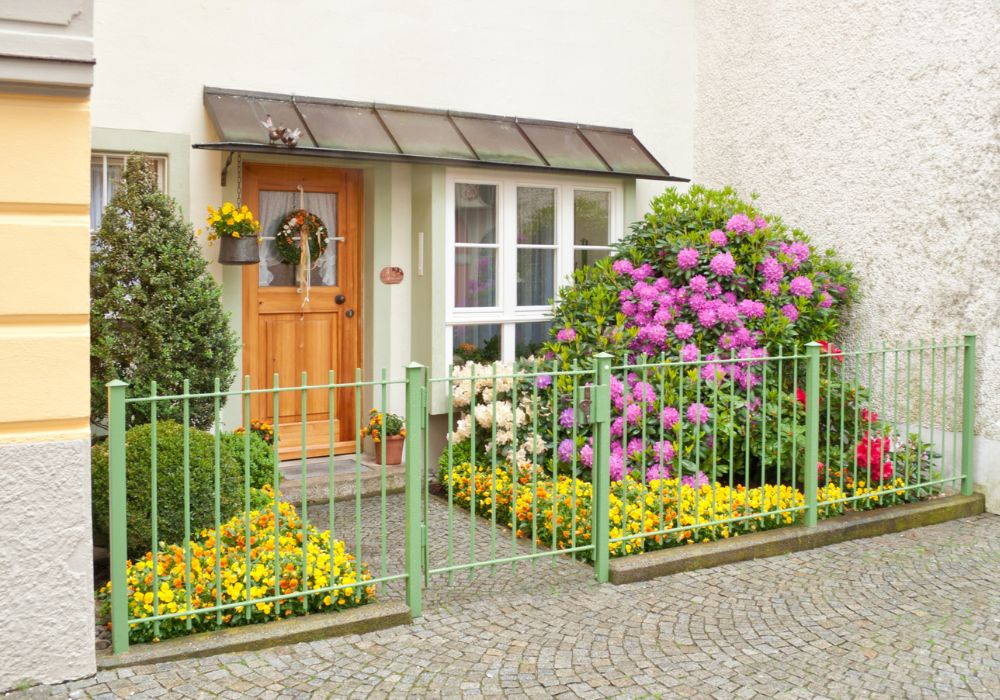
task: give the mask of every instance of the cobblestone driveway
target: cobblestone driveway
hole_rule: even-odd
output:
[[[986,515],[941,525],[786,556],[738,564],[619,587],[597,586],[582,576],[553,577],[549,566],[544,582],[520,593],[503,587],[480,597],[461,595],[456,603],[436,592],[423,617],[413,625],[372,634],[111,672],[60,686],[34,688],[21,696],[169,697],[418,697],[422,696],[790,698],[909,697],[1000,697],[1000,517]]]

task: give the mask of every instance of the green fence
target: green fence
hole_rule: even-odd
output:
[[[814,526],[819,518],[922,499],[954,491],[972,494],[975,337],[850,351],[814,342],[790,354],[724,352],[704,357],[635,357],[619,365],[607,354],[597,354],[584,366],[542,362],[454,367],[443,377],[431,378],[423,365],[409,364],[403,380],[376,379],[310,384],[304,374],[298,386],[242,390],[168,395],[128,396],[125,383],[109,383],[109,468],[112,646],[115,653],[128,649],[129,627],[181,620],[190,629],[223,625],[225,615],[243,615],[247,622],[279,616],[282,604],[298,613],[335,608],[318,603],[328,596],[364,603],[364,591],[400,580],[413,615],[420,615],[424,587],[486,568],[500,576],[519,565],[564,556],[593,563],[597,580],[607,581],[609,558],[795,524]],[[374,501],[361,498],[361,474],[368,469],[358,444],[347,477],[354,480],[353,503],[334,499],[338,465],[332,419],[326,473],[328,535],[312,533],[307,488],[310,463],[304,452],[297,460],[301,483],[295,532],[281,530],[291,517],[277,497],[269,502],[271,529],[254,529],[251,478],[251,433],[245,431],[239,492],[243,508],[240,518],[226,521],[219,507],[226,494],[219,410],[224,397],[241,400],[243,425],[251,425],[251,397],[266,393],[277,416],[282,395],[296,396],[305,417],[310,398],[325,395],[332,418],[346,391],[359,418],[368,407],[385,411],[393,385],[405,386],[406,437],[404,495],[394,506],[388,496],[384,441],[376,465],[380,486]],[[126,528],[128,470],[148,471],[150,506],[149,562],[161,561],[157,503],[165,498],[158,480],[157,410],[179,406],[183,433],[182,490],[184,533],[171,561],[186,604],[162,613],[160,564],[146,574],[152,614],[136,613],[137,580]],[[192,522],[192,492],[206,485],[192,482],[190,405],[207,401],[213,404],[211,492],[214,503],[212,522]],[[133,404],[146,404],[151,422],[148,463],[128,461],[125,416]],[[330,561],[347,561],[356,576],[348,582],[318,579],[314,574],[326,549]],[[205,574],[191,536],[200,530],[216,543],[213,570]],[[273,585],[264,596],[254,578],[265,558],[273,568]],[[194,605],[198,577],[207,575],[215,599]],[[272,483],[279,483],[278,448],[285,438],[275,425]],[[348,508],[354,537],[335,538]],[[366,551],[378,565],[363,578],[361,564]],[[242,588],[226,580],[234,560]],[[232,543],[223,562],[222,545],[228,526]],[[434,421],[443,426],[437,437],[427,431]],[[277,555],[290,542],[294,557]],[[430,449],[444,437],[443,454]]]
[[[495,364],[479,374],[477,365],[452,368],[447,377],[429,380],[427,395],[446,395],[446,443],[440,459],[428,460],[424,481],[428,489],[424,503],[431,503],[430,487],[433,483],[448,512],[434,522],[425,517],[428,541],[440,544],[437,559],[429,546],[425,550],[425,575],[446,574],[449,582],[463,569],[472,577],[474,570],[488,565],[494,572],[498,564],[511,564],[515,570],[518,561],[542,559],[561,553],[592,558],[596,546],[589,536],[592,526],[591,509],[579,502],[577,489],[566,495],[563,514],[553,507],[544,512],[532,498],[530,511],[517,506],[527,487],[533,494],[546,479],[555,484],[559,476],[558,465],[553,461],[550,441],[539,436],[560,431],[558,413],[544,410],[544,406],[571,404],[580,417],[569,431],[575,439],[595,435],[598,424],[585,415],[595,403],[590,393],[595,385],[595,370],[549,365],[503,368]],[[584,471],[575,455],[562,469],[574,480]],[[571,535],[562,542],[541,535],[558,531],[560,518]],[[575,532],[584,525],[588,536],[578,539]]]
[[[331,372],[327,382],[310,384],[304,372],[296,386],[282,387],[276,374],[270,388],[252,388],[248,376],[241,391],[223,391],[217,379],[214,392],[191,393],[186,381],[182,393],[160,396],[154,383],[148,396],[129,396],[125,382],[109,382],[109,483],[110,605],[113,653],[128,650],[130,628],[145,627],[158,639],[165,624],[182,622],[188,632],[279,618],[284,615],[365,603],[374,590],[394,581],[405,581],[407,601],[419,612],[419,583],[419,561],[391,556],[396,552],[419,552],[420,482],[407,474],[406,523],[416,523],[403,533],[390,533],[386,441],[382,440],[375,460],[363,459],[360,440],[356,440],[353,460],[345,464],[345,456],[335,457],[337,407],[349,401],[357,420],[345,420],[345,435],[354,435],[365,421],[365,407],[384,412],[391,387],[406,385],[410,405],[419,406],[422,398],[417,380],[388,380],[362,381],[359,370],[354,381],[337,382]],[[269,479],[276,493],[252,488],[252,470],[262,466],[252,458],[252,430],[243,430],[239,474],[229,479],[226,435],[221,432],[220,408],[225,399],[240,401],[243,426],[252,426],[251,400],[265,394],[273,417],[281,414],[281,399],[295,401],[301,417],[300,444],[308,445],[307,409],[322,397],[329,413],[328,458],[309,459],[305,448],[295,460],[279,461],[279,449],[286,437],[275,420]],[[178,543],[164,542],[161,528],[168,502],[180,506],[183,531]],[[128,516],[142,518],[149,531],[148,552],[144,557],[129,540]],[[138,443],[126,437],[128,411],[150,418],[148,441]],[[191,425],[192,405],[212,406],[213,425],[209,437]],[[160,415],[180,416],[181,452],[164,443],[162,435],[170,425]],[[370,511],[363,517],[362,478],[371,479],[374,471],[378,482],[376,503],[365,502]],[[283,474],[299,478],[299,493],[278,494]],[[198,439],[211,441],[211,466],[199,465]],[[354,482],[353,496],[347,500],[335,498],[335,485]],[[133,490],[136,478],[148,483],[148,513],[144,497]],[[163,484],[161,472],[182,473],[182,481]],[[310,483],[328,489],[325,500],[309,494]],[[375,570],[366,572],[363,549],[378,561]],[[410,430],[412,447],[422,443],[419,427]],[[208,521],[198,495],[212,499]],[[323,516],[326,528],[317,530],[311,521]],[[234,495],[238,498],[236,513],[223,511],[226,503],[232,512]],[[145,593],[145,611],[135,597]],[[325,478],[316,468],[325,460]],[[211,591],[208,602],[200,583]],[[420,461],[412,454],[407,454],[411,464]]]
[[[429,395],[442,394],[448,439],[439,463],[428,463],[427,482],[447,509],[447,519],[427,520],[427,540],[447,543],[445,561],[425,560],[425,575],[452,573],[564,553],[594,562],[598,580],[607,580],[609,558],[795,524],[815,525],[819,518],[924,499],[954,490],[971,493],[975,338],[846,351],[826,344],[808,343],[799,353],[723,352],[701,357],[636,357],[617,365],[609,354],[592,357],[586,369],[543,362],[453,368],[446,377],[429,381]]]

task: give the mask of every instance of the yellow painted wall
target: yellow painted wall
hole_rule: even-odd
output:
[[[31,442],[87,438],[89,434],[89,196],[90,98],[0,94],[0,243],[0,388],[0,442]]]

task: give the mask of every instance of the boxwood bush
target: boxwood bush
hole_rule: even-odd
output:
[[[273,448],[259,434],[250,432],[250,487],[259,491],[265,484],[273,484]],[[239,474],[243,475],[243,465],[245,454],[245,440],[243,434],[231,432],[222,434],[221,438],[224,449],[230,454],[237,465]]]
[[[183,429],[180,424],[170,421],[160,421],[157,425],[157,468],[158,540],[169,542],[185,541]],[[151,425],[134,426],[126,432],[127,543],[130,556],[137,556],[149,551],[151,544]],[[190,460],[190,505],[192,534],[214,523],[215,484],[214,471],[214,438],[210,433],[191,428],[189,438]],[[108,470],[109,457],[108,444],[105,440],[92,448],[92,503],[95,533],[98,539],[106,541],[109,533]],[[242,508],[243,500],[242,467],[234,460],[231,449],[220,450],[220,489],[221,517],[223,522]]]

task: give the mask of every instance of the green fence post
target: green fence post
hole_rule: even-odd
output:
[[[818,519],[818,500],[817,496],[818,484],[819,421],[820,415],[819,403],[820,393],[820,344],[814,341],[806,344],[807,365],[805,418],[806,422],[806,443],[804,473],[804,494],[806,506],[805,519],[805,526],[816,526]]]
[[[412,361],[406,368],[406,407],[405,424],[406,430],[405,483],[405,558],[407,575],[406,584],[406,601],[413,618],[420,617],[422,610],[422,539],[421,504],[424,467],[423,462],[424,424],[426,412],[422,392],[425,367]]]
[[[125,400],[128,384],[119,380],[114,380],[106,384],[108,395],[109,499],[111,610],[112,632],[112,652],[116,654],[128,651],[129,645],[128,634],[129,628],[128,615],[126,502]]]
[[[971,496],[973,492],[974,425],[975,413],[975,384],[976,336],[970,333],[964,337],[962,435],[962,495]]]
[[[612,355],[603,352],[594,356],[596,372],[596,384],[592,390],[591,403],[591,416],[594,433],[593,458],[593,535],[595,575],[598,582],[604,583],[609,580],[609,505],[610,485],[609,462],[611,445],[610,430],[610,381]]]

